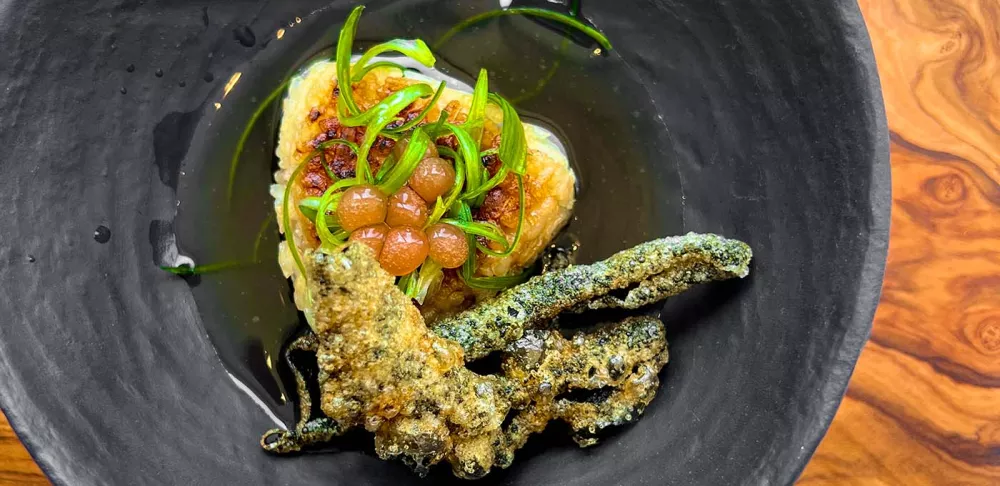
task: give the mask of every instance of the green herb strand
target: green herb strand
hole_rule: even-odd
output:
[[[474,90],[472,99],[464,126],[476,143],[480,145],[486,116],[486,107],[489,93],[488,86],[488,71],[481,67]]]
[[[515,175],[518,184],[519,198],[519,216],[513,241],[500,252],[495,251],[483,245],[477,245],[481,251],[489,255],[502,258],[511,255],[518,245],[522,233],[525,216],[525,190],[523,182],[523,177],[520,175]]]
[[[340,32],[336,52],[337,85],[340,94],[338,104],[339,108],[342,104],[349,115],[358,115],[359,109],[353,97],[351,82],[351,53],[359,19],[365,7],[360,5],[352,10]]]
[[[436,61],[435,57],[423,40],[419,39],[394,39],[376,45],[367,50],[362,56],[354,65],[356,67],[364,67],[369,62],[377,56],[386,52],[398,52],[418,62],[427,67],[433,67]]]
[[[455,170],[456,174],[453,186],[448,196],[444,200],[439,196],[430,216],[424,226],[426,228],[438,222],[443,216],[454,204],[462,192],[465,179],[465,173],[464,164],[459,163],[456,159]],[[453,161],[457,155],[452,152]],[[439,147],[439,153],[441,153],[441,147]]]
[[[411,136],[410,141],[400,159],[385,177],[385,180],[378,186],[385,194],[393,194],[405,185],[415,169],[422,159],[431,141],[419,126],[413,132]]]
[[[502,163],[514,174],[523,175],[526,170],[527,142],[523,125],[514,107],[503,97],[495,93],[491,93],[488,100],[497,105],[501,110],[503,117],[501,131],[501,137],[498,155]]]
[[[233,261],[202,265],[196,265],[192,267],[187,265],[171,266],[160,266],[161,269],[175,275],[184,276],[189,276],[206,274],[247,265],[247,262]]]
[[[385,126],[393,120],[400,112],[417,99],[431,95],[433,91],[428,84],[419,84],[409,86],[392,94],[365,112],[353,117],[341,119],[341,123],[346,126],[353,126],[366,125],[365,135],[362,143],[359,148],[356,166],[356,178],[363,183],[373,182],[373,178],[368,161],[368,155],[371,147]]]
[[[285,90],[290,82],[290,77],[284,81],[264,99],[251,116],[238,141],[230,163],[227,191],[227,204],[231,202],[237,170],[243,150],[251,132],[258,120],[267,109]]]
[[[501,229],[495,224],[491,222],[463,221],[459,219],[449,218],[445,218],[440,222],[452,225],[460,229],[467,234],[477,236],[481,236],[493,241],[503,244],[506,248],[508,244],[506,237]]]
[[[558,22],[578,30],[594,40],[606,51],[612,51],[612,45],[604,34],[571,16],[545,9],[537,8],[506,8],[508,9],[488,11],[471,17],[452,27],[434,43],[433,50],[439,50],[441,46],[459,32],[476,23],[496,17],[514,15],[534,16]]]
[[[386,61],[381,61],[373,63],[367,65],[353,73],[352,83],[358,83],[370,72],[378,68],[389,68],[398,69],[403,74],[407,69],[406,67],[394,62]]]
[[[295,182],[313,155],[311,155],[299,163],[298,167],[295,169],[286,183],[282,203],[282,216],[283,226],[286,237],[286,241],[291,252],[294,260],[302,276],[306,278],[306,270],[295,244],[293,232],[290,221],[289,201],[291,197],[291,190]]]
[[[428,103],[415,118],[394,129],[389,129],[384,131],[385,134],[401,135],[413,128],[423,120],[428,115],[430,111],[436,104],[443,92],[446,86],[446,82],[441,82],[430,101]]]
[[[477,189],[482,183],[482,175],[483,169],[481,161],[478,156],[479,152],[479,147],[470,134],[460,127],[449,123],[445,123],[445,128],[449,130],[455,136],[459,146],[459,153],[465,166],[465,183],[466,191],[471,191]]]
[[[488,192],[504,181],[509,174],[509,172],[506,166],[501,166],[497,173],[485,183],[475,190],[466,192],[462,197],[463,200],[470,201],[478,199],[485,196]]]

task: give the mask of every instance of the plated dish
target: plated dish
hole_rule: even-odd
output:
[[[0,72],[10,96],[0,97],[6,164],[0,164],[6,242],[0,337],[0,406],[36,461],[55,484],[207,483],[342,484],[448,484],[454,475],[445,460],[422,480],[400,461],[378,459],[372,434],[358,428],[316,452],[284,457],[262,451],[258,440],[270,428],[295,429],[295,385],[279,348],[304,327],[275,257],[279,238],[272,196],[279,102],[260,117],[238,168],[232,205],[225,204],[230,162],[254,108],[309,59],[336,57],[328,51],[352,6],[326,0],[263,3],[253,10],[234,2],[130,2],[87,8],[49,0],[13,1],[0,15]],[[489,70],[489,88],[513,102],[523,122],[548,128],[563,142],[577,181],[572,217],[556,245],[580,243],[576,262],[596,262],[646,241],[693,231],[731,236],[752,244],[754,264],[749,277],[696,287],[650,309],[663,322],[671,360],[659,375],[660,387],[638,423],[613,431],[595,447],[579,448],[568,425],[557,419],[518,450],[510,468],[494,467],[484,481],[508,484],[790,484],[829,424],[865,338],[878,296],[889,218],[887,135],[874,65],[860,13],[852,2],[585,2],[578,18],[608,34],[614,49],[595,57],[591,38],[566,37],[545,20],[509,15],[475,24],[438,48],[434,41],[467,18],[496,10],[496,1],[369,1],[358,31],[355,54],[390,38],[428,39],[440,70],[474,88],[480,67]],[[200,264],[250,261],[260,232],[259,262],[180,280],[156,267],[172,263],[165,241]],[[601,310],[560,315],[558,326],[569,331],[604,318]],[[535,90],[557,64],[548,84]],[[470,366],[482,373],[488,361]]]
[[[260,445],[270,453],[298,452],[360,427],[374,434],[375,451],[382,459],[400,459],[424,476],[435,463],[448,462],[456,476],[473,480],[512,463],[515,452],[553,419],[568,423],[579,446],[591,446],[610,430],[638,420],[655,395],[668,354],[663,323],[651,316],[620,317],[617,323],[564,337],[555,322],[561,313],[603,309],[640,309],[702,282],[747,276],[752,252],[746,244],[713,235],[694,235],[654,240],[619,253],[597,264],[573,266],[567,259],[536,269],[535,263],[573,212],[575,177],[566,154],[553,134],[540,127],[523,124],[511,102],[489,89],[489,73],[483,68],[471,92],[449,88],[434,70],[435,56],[421,39],[396,39],[377,44],[358,57],[352,55],[353,40],[364,6],[354,8],[340,33],[335,60],[314,62],[291,80],[283,105],[277,152],[279,167],[271,191],[283,235],[278,260],[310,327],[285,352],[311,352],[318,373],[308,378],[288,354],[297,385],[300,418],[294,429],[265,432]],[[501,353],[501,372],[483,375],[464,366],[493,353]],[[586,30],[576,19],[534,8],[506,12],[538,15]],[[396,51],[425,68],[423,72],[378,55]],[[587,30],[610,49],[610,43],[595,31]]]

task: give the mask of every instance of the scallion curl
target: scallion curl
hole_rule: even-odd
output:
[[[413,131],[408,144],[400,159],[389,172],[385,177],[384,181],[379,184],[379,189],[386,194],[394,194],[403,186],[407,183],[414,170],[423,158],[423,156],[431,142],[430,139],[419,126]]]
[[[431,99],[428,103],[415,118],[394,129],[388,129],[383,131],[383,134],[401,135],[413,128],[417,125],[428,115],[430,111],[436,104],[443,92],[446,86],[446,82],[441,82]]]
[[[603,33],[571,16],[545,9],[537,8],[517,7],[485,12],[471,17],[452,27],[434,43],[433,49],[437,50],[457,33],[474,24],[491,18],[512,15],[522,15],[539,17],[558,22],[578,30],[594,40],[606,51],[612,51],[612,44]]]
[[[351,53],[359,19],[365,7],[359,4],[352,10],[340,32],[336,52],[337,85],[339,92],[338,108],[342,104],[347,115],[356,115],[360,111],[353,97],[353,92],[351,84]]]
[[[352,83],[358,83],[371,71],[378,68],[389,68],[398,69],[403,74],[407,69],[406,67],[394,62],[388,61],[379,61],[366,65],[352,74]]]
[[[386,52],[398,52],[418,62],[427,67],[433,67],[436,61],[435,57],[423,40],[419,39],[394,39],[370,47],[354,65],[356,67],[360,66],[364,69],[365,65],[377,56]]]

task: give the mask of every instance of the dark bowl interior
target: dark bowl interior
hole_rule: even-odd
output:
[[[279,458],[266,455],[256,445],[262,431],[295,418],[280,358],[281,346],[301,325],[273,256],[278,239],[269,193],[278,109],[265,110],[236,169],[232,200],[227,197],[231,154],[258,102],[308,59],[326,55],[351,5],[314,1],[262,3],[228,2],[101,3],[89,7],[42,1],[0,9],[0,76],[6,91],[0,99],[4,224],[2,308],[9,319],[0,329],[0,402],[43,469],[58,483],[202,483],[351,484],[422,483],[401,464],[381,462],[370,453],[370,438],[360,433],[338,441],[328,453]],[[595,56],[591,42],[526,17],[506,17],[467,29],[437,50],[440,69],[469,82],[480,66],[491,70],[491,88],[518,101],[525,118],[552,128],[568,147],[580,180],[575,216],[562,238],[581,242],[580,262],[590,262],[647,239],[690,231],[717,233],[747,241],[756,253],[750,278],[692,290],[662,306],[671,352],[660,393],[639,423],[619,431],[594,448],[579,449],[558,426],[531,441],[509,470],[493,472],[484,484],[784,484],[795,480],[831,420],[868,331],[880,287],[887,239],[889,188],[887,134],[878,83],[863,22],[853,1],[674,1],[645,3],[585,1],[581,13],[610,37],[615,50]],[[497,6],[483,1],[438,1],[369,2],[357,37],[360,45],[394,37],[419,37],[432,41],[464,18]],[[178,249],[200,262],[255,262],[237,269],[184,280],[157,269]],[[450,481],[444,466],[424,482]]]

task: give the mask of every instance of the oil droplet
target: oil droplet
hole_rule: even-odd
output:
[[[163,73],[162,69],[157,68],[154,74],[157,77],[162,77],[164,73]]]
[[[128,64],[126,67],[126,71],[130,73],[135,71],[135,67],[134,64]]]
[[[300,17],[296,17],[295,19],[295,23],[301,23],[302,19]]]
[[[123,94],[127,94],[127,90],[126,87],[121,87],[120,89],[120,93]]]
[[[111,230],[104,225],[100,225],[95,229],[94,234],[94,238],[97,242],[102,244],[106,243],[110,240],[111,236]]]
[[[180,87],[184,87],[186,86],[186,82],[182,80],[178,82],[178,84]]]
[[[276,33],[276,37],[277,39],[281,39],[284,35],[285,33],[285,29],[281,28],[283,29],[279,29]]]
[[[32,255],[29,254],[28,257],[28,261],[29,263],[33,263],[36,262],[36,258]]]
[[[206,73],[203,79],[207,82],[212,82],[214,79],[214,75],[211,73]]]

